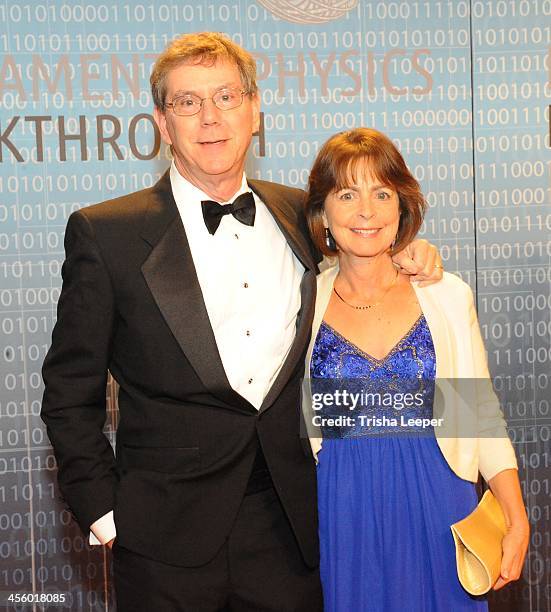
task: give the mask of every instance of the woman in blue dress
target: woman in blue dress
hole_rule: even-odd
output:
[[[457,277],[447,273],[439,283],[421,288],[396,269],[390,257],[410,244],[420,227],[426,205],[419,187],[394,144],[376,130],[362,128],[334,136],[322,147],[311,172],[306,210],[313,240],[326,256],[337,256],[338,262],[320,274],[312,338],[307,359],[313,399],[308,419],[321,429],[323,441],[313,436],[311,442],[317,459],[321,572],[326,612],[414,612],[487,610],[486,599],[471,597],[458,582],[450,525],[468,515],[478,503],[475,486],[479,473],[485,478],[504,511],[509,531],[503,541],[503,561],[496,589],[519,577],[527,550],[529,529],[521,495],[515,455],[495,396],[483,397],[484,407],[477,416],[475,434],[467,437],[458,433],[465,424],[448,414],[433,414],[435,379],[490,379],[470,288]]]

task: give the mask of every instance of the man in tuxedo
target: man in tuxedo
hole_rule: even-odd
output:
[[[45,389],[42,414],[57,457],[59,488],[82,529],[90,533],[91,543],[112,545],[118,611],[309,611],[322,610],[318,565],[315,470],[308,441],[300,438],[300,384],[313,314],[317,265],[302,213],[303,191],[245,178],[245,158],[254,132],[258,129],[260,108],[253,57],[218,33],[182,35],[159,56],[151,76],[155,118],[164,141],[171,145],[174,162],[154,187],[77,211],[69,218],[65,241],[66,255],[57,321],[43,371]],[[108,370],[120,386],[116,457],[102,430],[105,419],[105,388]],[[431,271],[435,260],[434,250],[419,242],[416,255]]]

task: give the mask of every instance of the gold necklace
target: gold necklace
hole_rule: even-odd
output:
[[[398,269],[396,275],[393,281],[386,290],[380,300],[372,304],[360,306],[356,306],[351,304],[342,297],[333,285],[333,291],[342,302],[348,306],[354,309],[359,310],[367,310],[379,305],[383,302],[386,296],[396,283],[399,275]]]

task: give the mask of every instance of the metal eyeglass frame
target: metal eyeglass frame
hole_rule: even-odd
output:
[[[199,113],[203,106],[204,100],[212,100],[216,108],[224,112],[235,109],[242,105],[244,96],[250,93],[246,90],[239,90],[236,88],[227,88],[229,89],[222,90],[210,97],[201,98],[192,94],[186,94],[199,100],[199,108],[195,112],[188,114],[180,114],[175,111],[174,101],[186,96],[178,96],[171,102],[166,102],[165,107],[170,107],[176,116],[193,116]],[[220,108],[215,100],[215,98],[228,91],[237,92],[241,95],[240,103],[230,108]]]

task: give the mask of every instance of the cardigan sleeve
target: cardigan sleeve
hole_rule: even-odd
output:
[[[515,453],[506,429],[506,423],[496,395],[493,389],[488,368],[486,353],[481,334],[471,289],[465,285],[468,294],[469,322],[473,357],[474,373],[476,381],[476,393],[478,425],[479,451],[479,470],[484,479],[488,481],[498,473],[506,469],[518,469]]]

